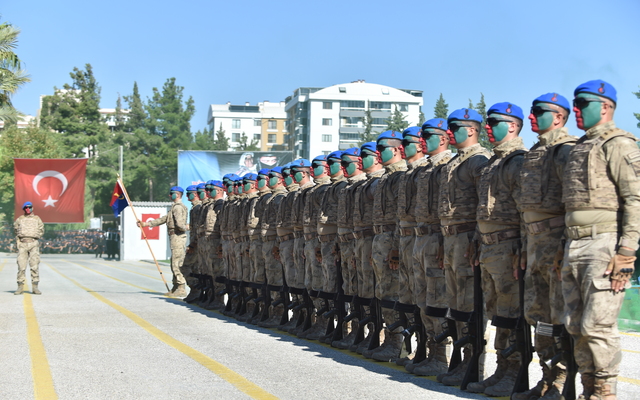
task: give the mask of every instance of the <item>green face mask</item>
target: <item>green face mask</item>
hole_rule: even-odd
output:
[[[548,129],[552,126],[554,113],[552,112],[546,112],[541,115],[542,116],[536,117],[536,121],[538,126],[538,131],[544,131]]]
[[[509,128],[509,123],[505,122],[501,122],[496,125],[496,126],[492,128],[492,134],[495,140],[494,144],[503,140],[507,136]]]
[[[417,144],[415,143],[411,143],[404,147],[405,151],[405,154],[406,158],[410,158],[416,155],[417,153]]]
[[[227,194],[232,194],[233,190],[233,187],[232,186],[228,186],[227,189]]]
[[[425,140],[427,147],[427,152],[430,152],[429,153],[434,151],[439,147],[440,143],[440,136],[436,134],[432,134],[429,138]]]
[[[349,164],[348,165],[346,169],[347,174],[351,176],[352,175],[356,172],[357,168],[357,163],[353,163],[353,162]]]
[[[304,177],[303,173],[298,171],[299,172],[295,172],[294,176],[294,180],[299,183],[300,182],[302,181]]]
[[[172,200],[176,200],[177,198],[177,193],[171,193],[171,198]]]
[[[587,130],[591,128],[600,122],[601,118],[601,111],[602,103],[598,102],[590,102],[589,105],[581,110],[581,114],[583,122],[583,129]],[[598,97],[582,93],[575,97],[596,98]]]
[[[243,187],[244,186],[240,185],[236,188],[238,188],[238,194],[242,194],[243,192]]]
[[[290,176],[288,176],[285,178],[284,179],[286,186],[289,186],[293,184],[293,178]]]
[[[339,173],[341,169],[340,163],[336,161],[337,162],[333,162],[330,166],[330,175],[334,176],[335,175]]]
[[[248,182],[244,184],[243,191],[249,192],[247,191],[251,190],[252,183],[250,182]]]
[[[269,179],[269,186],[271,187],[275,187],[278,183],[278,177],[272,177],[270,178]]]
[[[199,191],[198,194],[200,199],[203,200],[206,198],[206,193],[204,192]]]
[[[374,158],[375,156],[368,154],[364,154],[362,158],[363,169],[366,170],[372,167],[374,163]]]
[[[188,194],[188,198],[190,201],[195,199],[196,195],[195,193],[191,192],[189,193]]]
[[[454,133],[454,137],[456,141],[457,144],[461,144],[468,139],[468,133],[467,128],[463,127],[461,127],[455,132]]]
[[[381,159],[383,164],[386,163],[392,159],[394,155],[392,148],[388,147],[387,147],[380,153]]]
[[[325,168],[324,165],[321,165],[313,169],[313,172],[315,177],[321,176],[325,172]]]
[[[267,181],[268,180],[263,178],[258,180],[258,188],[260,189],[264,188],[267,182]]]

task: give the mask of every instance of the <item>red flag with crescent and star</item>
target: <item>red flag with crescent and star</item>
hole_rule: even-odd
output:
[[[29,200],[33,204],[34,213],[40,217],[44,223],[79,223],[84,222],[84,203],[86,169],[87,159],[14,159],[15,198],[14,219],[23,214],[22,205]]]

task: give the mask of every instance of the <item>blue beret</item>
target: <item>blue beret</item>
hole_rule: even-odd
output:
[[[360,148],[361,151],[366,150],[371,152],[376,153],[377,149],[376,146],[376,142],[365,142]]]
[[[197,189],[200,190],[200,189],[204,190],[206,186],[206,184],[205,183],[201,183],[197,185]]]
[[[255,181],[257,178],[257,174],[253,173],[246,173],[241,179],[246,181],[247,180]]]
[[[187,185],[186,191],[189,192],[196,192],[197,190],[197,186],[195,185],[189,185],[188,187]],[[172,191],[174,191],[174,188],[172,188]]]
[[[273,168],[272,167],[271,172],[274,172],[279,174],[282,174],[282,171],[284,167],[280,166],[278,166]]]
[[[516,105],[512,103],[506,102],[500,102],[502,103],[497,103],[490,107],[488,111],[487,110],[487,115],[492,114],[499,114],[518,118],[522,121],[524,119],[524,115],[522,109]]]
[[[243,181],[243,177],[241,177],[237,175],[233,174],[235,175],[233,181],[237,183],[242,183]]]
[[[318,161],[322,162],[326,162],[327,158],[327,156],[325,155],[320,155],[316,157],[311,161],[314,162]]]
[[[548,103],[553,104],[560,106],[564,108],[570,112],[571,110],[571,106],[566,98],[556,93],[548,93],[540,96],[533,101],[533,104],[540,102]]]
[[[345,152],[341,151],[335,151],[331,153],[327,156],[327,159],[331,158],[340,160],[342,155]]]
[[[351,156],[360,157],[361,155],[361,149],[357,147],[353,147],[355,148],[350,148],[344,151],[342,155],[343,156]]]
[[[222,182],[218,180],[214,180],[207,182],[208,185],[211,181],[211,185],[212,185],[219,188],[223,188],[223,182]]]
[[[451,123],[451,121],[472,121],[480,123],[484,122],[483,121],[483,117],[476,111],[472,109],[467,108],[463,108],[454,111],[450,114],[447,120],[447,123]]]
[[[29,206],[33,207],[32,203],[28,201],[24,203],[22,207],[22,209],[27,208],[25,207]]]
[[[421,136],[421,128],[417,126],[413,126],[406,129],[402,132],[403,137],[411,136],[412,137],[420,138]]]
[[[184,192],[183,188],[182,188],[178,186],[174,186],[169,190],[172,192],[177,192],[184,193]]]
[[[396,131],[390,130],[384,132],[379,135],[376,141],[377,142],[384,139],[393,139],[402,140],[403,137],[401,133],[400,133]]]
[[[439,129],[445,131],[448,129],[448,125],[446,120],[442,118],[436,118],[425,121],[422,126],[422,130],[424,131],[427,129]]]
[[[574,92],[574,97],[580,93],[588,93],[607,98],[611,100],[617,104],[617,94],[616,90],[613,86],[606,82],[601,80],[593,80],[582,84],[577,87]]]
[[[283,170],[286,169],[290,169],[292,164],[293,163],[289,163],[285,164],[283,167],[282,165]]]
[[[309,160],[301,158],[301,159],[296,160],[291,163],[291,168],[309,168],[311,167],[311,163]]]
[[[264,168],[259,171],[258,170],[258,175],[265,175],[265,176],[269,174],[270,169],[266,168]]]

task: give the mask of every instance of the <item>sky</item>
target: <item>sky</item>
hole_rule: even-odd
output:
[[[640,112],[640,100],[631,92],[640,91],[640,0],[591,1],[502,1],[483,2],[472,0],[444,1],[421,0],[415,1],[252,1],[189,0],[182,3],[163,0],[111,1],[107,2],[31,0],[5,2],[0,9],[0,20],[21,28],[17,52],[32,80],[13,97],[14,105],[22,112],[35,115],[39,106],[39,96],[70,82],[69,72],[90,62],[102,90],[101,108],[115,108],[117,97],[131,94],[135,80],[144,99],[151,96],[153,87],[160,87],[172,76],[195,101],[196,113],[191,122],[192,132],[206,127],[208,105],[230,102],[236,104],[283,100],[299,87],[324,87],[359,80],[400,88],[424,91],[423,113],[431,119],[435,103],[441,92],[452,111],[478,101],[483,92],[487,106],[505,101],[519,105],[527,115],[533,99],[544,93],[557,92],[571,100],[575,87],[588,80],[602,79],[612,84],[619,94],[615,119],[618,126],[640,137],[634,112]],[[529,147],[536,141],[527,120],[522,135]],[[580,135],[572,115],[567,125],[574,135]]]

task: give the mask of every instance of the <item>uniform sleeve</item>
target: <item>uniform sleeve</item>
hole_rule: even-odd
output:
[[[20,222],[22,217],[18,217],[14,222],[13,226],[14,232],[14,236],[17,236],[17,234],[19,227]]]
[[[44,225],[40,217],[38,217],[38,221],[37,236],[38,239],[42,237],[44,233]]]
[[[172,213],[175,223],[175,228],[181,231],[185,232],[187,229],[187,210],[186,206],[178,206],[173,209]]]
[[[567,143],[561,145],[556,149],[554,159],[554,165],[557,175],[561,180],[564,175],[565,168],[569,158],[569,154],[573,147],[573,143]]]
[[[476,188],[479,188],[481,178],[483,170],[487,165],[489,159],[484,155],[479,155],[471,157],[467,162],[468,168],[469,179],[473,181]]]
[[[167,219],[167,215],[161,217],[148,222],[148,226],[151,227],[159,226],[160,225],[165,224]]]
[[[516,207],[519,211],[521,208],[520,203],[522,199],[521,196],[521,185],[520,174],[524,161],[524,154],[515,156],[509,161],[504,170],[504,180],[509,183],[512,197],[516,203]],[[520,214],[520,236],[524,242],[526,239],[526,231],[521,211]],[[526,250],[526,245],[524,245],[522,250]]]
[[[612,179],[616,185],[623,204],[622,209],[623,213],[622,226],[622,236],[619,243],[622,246],[637,250],[640,236],[640,151],[635,142],[623,137],[610,139],[603,147],[603,151],[608,164],[610,174]]]

